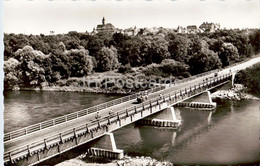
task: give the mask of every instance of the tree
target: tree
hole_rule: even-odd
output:
[[[183,62],[187,63],[189,58],[188,53],[189,40],[188,39],[186,36],[169,33],[171,34],[168,34],[167,38],[169,42],[169,45],[168,50],[171,55],[171,58],[177,61]]]
[[[86,50],[82,47],[79,48],[81,49],[72,49],[68,51],[65,51],[64,53],[68,58],[69,56],[69,63],[71,64],[70,69],[72,78],[73,77],[81,77],[87,75],[88,75],[92,72],[93,68],[93,64],[92,59],[89,55],[89,54],[88,50]]]
[[[249,91],[250,92],[259,97],[260,97],[260,90],[259,92],[260,86],[260,63],[256,64],[251,67],[244,70],[239,71],[236,75],[235,80],[236,82],[241,83],[246,87]]]
[[[107,71],[112,70],[118,67],[119,65],[117,51],[117,49],[112,46],[113,47],[107,48],[109,47],[103,47],[98,53],[96,57],[97,63],[97,70],[100,71]]]
[[[219,58],[220,58],[222,63],[222,67],[224,67],[236,62],[239,60],[239,56],[237,48],[231,43],[223,43],[220,49],[219,54]]]
[[[201,73],[215,69],[217,69],[221,67],[221,65],[222,65],[217,53],[215,53],[207,48],[202,48],[202,49],[190,57],[192,58],[189,59],[190,73],[193,75]]]
[[[260,30],[256,30],[255,32],[250,35],[250,42],[253,47],[255,54],[258,54],[260,51]]]
[[[40,51],[35,50],[30,46],[25,46],[24,48],[20,49],[15,52],[15,58],[19,60],[21,63],[22,79],[23,83],[27,86],[36,85],[36,86],[41,84],[40,83],[45,81],[45,71],[42,65],[42,62],[45,61],[46,58],[49,58],[49,56],[44,54]]]
[[[19,79],[21,76],[20,63],[17,59],[12,58],[8,59],[8,60],[4,62],[4,69],[3,67],[5,75],[4,80],[4,86],[8,88],[8,87],[12,87],[18,84],[19,83]]]
[[[151,51],[150,51],[152,58],[152,62],[159,63],[160,63],[165,59],[171,58],[170,57],[170,53],[168,51],[168,47],[169,43],[165,40],[165,36],[161,34],[154,36],[151,42],[151,49],[150,47]]]
[[[96,36],[91,36],[90,40],[89,38],[88,46],[89,54],[93,56],[95,56],[97,53],[98,52],[105,46],[104,43],[104,41]]]

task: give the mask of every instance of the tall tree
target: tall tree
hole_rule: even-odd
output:
[[[119,65],[117,51],[117,49],[112,46],[111,48],[105,47],[102,48],[98,53],[96,58],[97,62],[97,70],[100,71],[107,71],[112,70],[118,67]]]

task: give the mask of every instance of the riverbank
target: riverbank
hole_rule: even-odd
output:
[[[260,98],[254,96],[248,93],[247,92],[247,88],[242,85],[243,84],[236,84],[233,86],[235,87],[228,90],[220,90],[215,92],[211,94],[211,96],[213,99],[217,99],[232,100],[260,100]]]
[[[33,88],[15,87],[11,89],[7,89],[5,90],[22,91],[44,91],[61,92],[80,92],[93,93],[110,94],[130,94],[134,93],[134,91],[130,89],[125,89],[107,88],[98,88],[100,87],[93,88],[89,87],[71,86],[59,86],[55,85],[53,86],[46,86],[39,88],[40,87]]]
[[[91,76],[76,78],[78,77],[73,77],[66,79],[60,80],[54,83],[43,82],[38,86],[34,86],[30,87],[23,85],[17,85],[8,88],[6,86],[4,90],[12,90],[17,91],[21,90],[26,91],[43,91],[66,92],[87,92],[91,93],[114,94],[132,94],[141,91],[156,87],[161,86],[161,84],[165,82],[172,83],[174,78],[173,77],[167,78],[154,77],[146,76],[139,71],[141,69],[135,69],[133,73],[129,73],[123,74],[115,71],[111,71],[99,73],[95,73]]]
[[[173,163],[166,161],[160,162],[162,161],[158,161],[155,159],[150,158],[152,157],[143,157],[145,156],[137,157],[139,156],[134,157],[124,156],[125,157],[121,160],[114,160],[109,163],[87,163],[82,160],[83,159],[85,158],[85,155],[82,155],[78,157],[73,159],[67,160],[63,162],[56,165],[54,166],[173,166]]]

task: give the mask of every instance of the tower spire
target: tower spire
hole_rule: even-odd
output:
[[[103,17],[102,21],[102,25],[105,25],[105,18]]]

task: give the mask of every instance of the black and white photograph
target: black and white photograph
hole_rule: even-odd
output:
[[[0,4],[0,46],[1,107],[0,124],[1,132],[0,165],[7,166],[187,166],[191,165],[206,166],[259,166],[260,162],[260,0],[255,0],[2,0]]]

